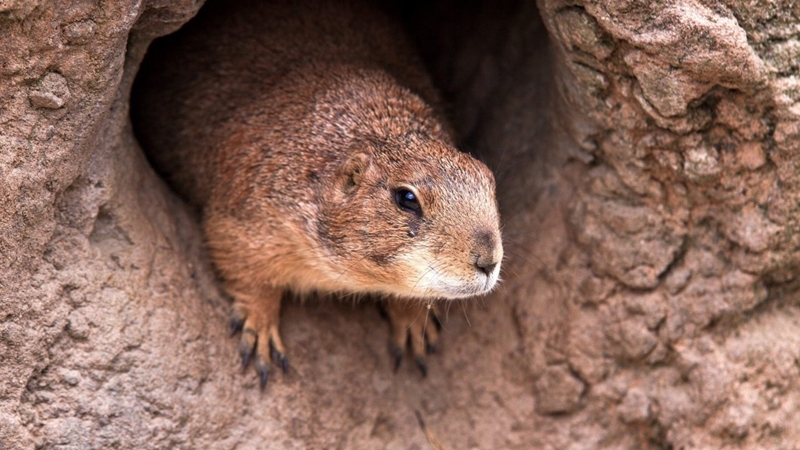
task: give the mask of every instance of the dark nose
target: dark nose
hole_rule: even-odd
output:
[[[496,252],[497,241],[492,232],[483,232],[477,234],[475,243],[476,247],[474,265],[478,270],[488,276],[492,274],[493,270],[497,267],[499,260],[497,259]]]
[[[479,258],[475,263],[476,268],[488,276],[491,274],[497,265],[497,262],[493,262],[486,259]]]

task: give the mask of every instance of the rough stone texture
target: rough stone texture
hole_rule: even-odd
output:
[[[797,29],[800,24],[800,8],[788,2],[680,2],[539,0],[540,25],[529,2],[500,9],[477,5],[457,20],[443,10],[427,23],[445,23],[438,32],[421,33],[420,42],[440,41],[427,52],[436,76],[453,101],[452,110],[467,145],[483,156],[497,173],[508,255],[503,289],[486,302],[493,309],[471,321],[497,320],[510,312],[517,342],[503,359],[504,366],[518,370],[525,385],[534,385],[536,416],[520,410],[521,427],[505,431],[488,410],[485,416],[505,438],[505,448],[526,441],[534,448],[796,448],[798,441],[800,349],[798,295],[798,175],[796,154],[800,148]],[[555,378],[566,384],[570,374],[586,385],[576,408],[546,408],[560,398],[558,386],[544,399],[539,392]]]
[[[572,412],[579,406],[579,402],[583,393],[584,387],[583,383],[571,374],[565,365],[548,367],[539,377],[534,384],[534,388],[536,411],[541,414],[552,414]]]
[[[443,2],[411,8],[409,16],[467,147],[496,169],[508,258],[500,291],[473,304],[452,304],[445,325],[443,353],[431,359],[429,377],[422,381],[410,363],[393,375],[386,347],[388,328],[371,305],[313,301],[287,304],[282,325],[293,363],[289,376],[276,375],[265,393],[259,392],[254,374],[239,370],[235,342],[225,332],[229,305],[220,295],[203,253],[195,217],[148,168],[126,118],[129,88],[148,41],[182,25],[199,7],[194,0],[63,1],[0,0],[0,449],[57,448],[428,448],[414,414],[417,409],[434,435],[449,448],[753,448],[795,449],[800,439],[800,305],[796,278],[800,264],[800,158],[799,6],[789,2],[579,0],[524,2]]]

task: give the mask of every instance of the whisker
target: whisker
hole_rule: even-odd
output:
[[[425,317],[425,321],[423,325],[422,339],[424,340],[426,335],[428,320],[430,313],[431,308],[431,304],[430,301],[427,305],[427,311]]]
[[[459,303],[461,303],[462,309],[464,313],[464,317],[465,317],[469,327],[471,328],[472,326],[467,314],[466,309],[466,307],[463,301]]]
[[[354,267],[362,261],[368,257],[368,255],[365,255],[353,262],[348,266],[343,267],[343,269],[340,273],[338,277],[336,278],[335,283],[339,283],[340,279],[348,272],[351,272]]]
[[[418,278],[412,288],[412,292],[416,289],[418,285],[427,274],[433,270],[433,269],[430,265]]]
[[[449,312],[451,305],[452,307],[453,300],[451,300],[447,302],[446,315],[446,320],[449,320]]]

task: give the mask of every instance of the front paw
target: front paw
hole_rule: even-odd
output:
[[[416,301],[385,300],[382,305],[391,325],[391,334],[390,347],[394,360],[394,370],[397,371],[402,362],[406,348],[410,347],[415,362],[423,377],[427,376],[426,355],[436,352],[441,325],[437,316],[437,307]]]
[[[279,333],[279,307],[264,307],[263,301],[255,302],[249,302],[238,297],[234,300],[233,314],[231,320],[231,334],[241,333],[239,347],[242,360],[243,368],[247,368],[252,360],[258,375],[262,391],[266,386],[269,376],[268,364],[271,359],[282,368],[285,374],[288,370],[288,363],[284,346]],[[277,300],[279,306],[280,299]]]

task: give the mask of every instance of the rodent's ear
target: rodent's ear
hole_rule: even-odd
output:
[[[338,170],[337,176],[339,184],[345,192],[349,192],[363,182],[371,163],[371,157],[364,153],[356,153],[348,158]]]

